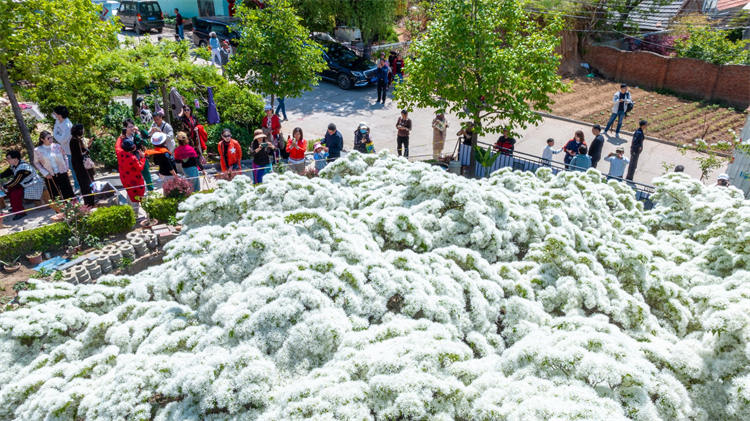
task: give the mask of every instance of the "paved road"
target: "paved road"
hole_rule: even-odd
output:
[[[320,138],[324,135],[328,123],[335,123],[344,136],[345,148],[350,149],[353,144],[353,133],[359,122],[368,122],[377,151],[387,149],[396,153],[396,124],[400,109],[390,98],[385,105],[375,104],[376,92],[372,87],[343,91],[332,83],[322,82],[319,86],[297,98],[286,99],[288,121],[282,122],[283,132],[289,135],[294,127],[301,127],[308,140]],[[698,154],[691,152],[684,156],[674,146],[647,140],[638,165],[635,181],[650,184],[652,179],[664,173],[662,163],[668,163],[672,168],[678,164],[684,165],[688,174],[697,178],[701,175],[698,164],[692,159]],[[576,130],[583,130],[589,143],[593,137],[590,126],[545,117],[540,124],[522,130],[515,150],[539,156],[546,145],[546,138],[556,138],[556,147],[560,147],[571,138]],[[410,137],[410,157],[417,159],[425,159],[432,154],[432,132],[431,125],[434,110],[418,109],[409,114],[414,128]],[[457,140],[455,134],[459,128],[459,119],[454,115],[448,115],[449,133],[444,152],[450,153],[454,150]],[[619,138],[608,137],[603,152],[603,156],[614,151],[617,145],[623,145],[628,156],[631,136]],[[498,135],[480,136],[481,141],[494,143]],[[599,169],[606,173],[609,168],[608,163],[600,162]],[[715,181],[716,174],[725,170],[723,168],[710,176],[706,183]]]

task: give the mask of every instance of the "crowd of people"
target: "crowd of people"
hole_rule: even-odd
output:
[[[186,177],[196,192],[201,189],[200,177],[207,166],[207,132],[194,116],[191,106],[183,104],[175,121],[176,129],[166,121],[164,111],[151,112],[141,99],[138,104],[141,123],[150,125],[149,130],[140,130],[132,119],[124,120],[115,147],[120,180],[130,202],[135,206],[155,185],[151,175],[151,162],[158,167],[158,180],[161,184],[175,177]],[[9,166],[0,176],[11,179],[3,185],[4,194],[10,199],[14,221],[26,217],[22,200],[65,200],[80,196],[87,206],[95,206],[94,163],[89,156],[82,125],[71,123],[66,106],[58,106],[53,111],[54,122],[53,132],[41,131],[32,162],[24,162],[19,151],[9,151],[6,157]],[[252,155],[251,170],[242,170],[243,151],[240,142],[233,138],[230,129],[223,129],[215,152],[218,156],[220,172],[230,176],[249,171],[255,183],[262,183],[264,175],[280,164],[301,175],[309,169],[320,171],[330,162],[339,158],[343,150],[343,136],[334,123],[329,124],[324,137],[311,148],[313,163],[308,167],[308,143],[301,128],[297,127],[284,139],[279,111],[285,114],[283,102],[275,110],[268,104],[260,127],[254,133],[249,149]],[[597,124],[590,129],[593,136],[589,145],[581,129],[560,148],[555,148],[556,140],[550,137],[541,153],[541,164],[550,165],[560,153],[566,170],[581,171],[598,167],[605,141],[603,134],[608,134],[617,119],[615,131],[618,138],[623,119],[633,107],[633,100],[625,84],[614,95],[611,115],[604,130]],[[625,157],[625,149],[620,147],[602,159],[610,165],[606,176],[633,180],[643,146],[648,122],[642,119],[632,137],[629,157]],[[402,78],[403,59],[395,52],[388,63],[382,57],[378,62],[378,101],[384,101],[384,90],[391,82]],[[402,110],[395,124],[396,132],[395,146],[399,156],[409,157],[409,139],[413,126],[407,110]],[[438,111],[431,123],[433,131],[433,159],[441,159],[449,125],[443,111]],[[353,134],[354,150],[364,153],[374,153],[375,149],[369,125],[360,121]],[[513,157],[516,141],[506,127],[493,146],[500,155]],[[456,134],[464,145],[473,145],[474,125],[470,122],[463,124]],[[728,185],[728,177],[722,173],[718,185]],[[466,165],[467,158],[459,156],[462,165]]]

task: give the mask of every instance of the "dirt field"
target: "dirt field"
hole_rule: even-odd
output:
[[[648,135],[679,144],[691,143],[697,138],[702,138],[711,143],[732,138],[727,129],[733,129],[739,134],[746,118],[745,114],[732,108],[695,101],[649,91],[631,86],[630,91],[635,104],[633,111],[625,118],[622,130],[633,131],[637,126],[638,119],[644,118],[649,121]],[[554,96],[553,114],[593,123],[599,123],[604,127],[610,115],[612,96],[619,88],[619,84],[607,80],[596,78],[578,77],[566,81],[571,83],[571,91]]]

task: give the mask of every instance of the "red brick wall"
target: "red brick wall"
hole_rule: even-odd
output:
[[[686,58],[666,57],[650,52],[637,51],[631,52],[604,46],[588,46],[584,54],[584,59],[604,76],[614,80],[653,89],[665,89],[702,99],[726,102],[743,109],[750,106],[750,66],[729,65],[721,66],[694,59]]]

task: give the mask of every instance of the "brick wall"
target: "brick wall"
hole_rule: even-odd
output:
[[[687,58],[665,57],[652,52],[636,51],[624,51],[605,46],[588,46],[584,54],[584,60],[606,77],[613,80],[652,89],[664,89],[702,99],[724,102],[744,109],[750,105],[750,66],[731,65],[721,66],[694,59]]]

